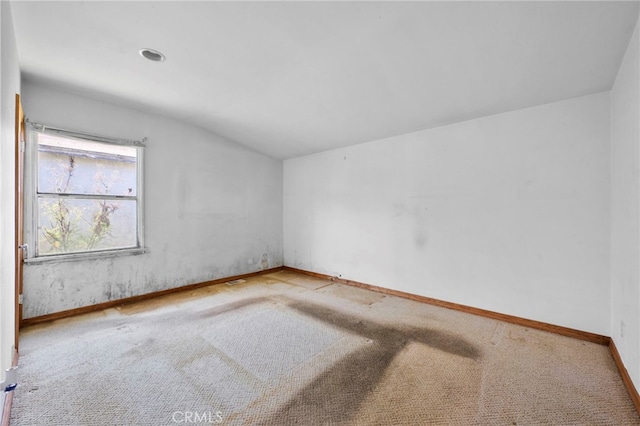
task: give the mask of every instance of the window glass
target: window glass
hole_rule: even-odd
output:
[[[135,247],[137,243],[136,230],[136,202],[131,200],[53,198],[44,196],[38,198],[38,254],[43,255]]]
[[[139,148],[65,137],[37,132],[36,137],[36,178],[35,222],[37,227],[36,244],[36,256],[42,256],[139,247],[138,226],[138,172]]]
[[[136,182],[137,150],[133,147],[112,145],[94,142],[73,140],[44,134],[38,134],[38,193],[56,193],[106,195],[136,195]]]

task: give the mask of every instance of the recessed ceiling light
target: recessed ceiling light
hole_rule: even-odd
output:
[[[157,62],[162,62],[166,60],[166,59],[165,55],[158,51],[153,49],[148,48],[144,48],[140,50],[139,49],[139,54],[145,58],[152,61]]]

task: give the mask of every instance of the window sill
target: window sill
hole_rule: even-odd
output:
[[[90,252],[43,256],[25,259],[24,260],[25,264],[59,263],[62,262],[77,261],[108,258],[144,254],[149,251],[145,248],[130,248],[128,249],[110,250]]]

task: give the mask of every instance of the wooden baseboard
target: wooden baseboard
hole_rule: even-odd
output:
[[[24,327],[40,323],[52,321],[98,311],[115,307],[143,301],[175,293],[188,291],[212,285],[219,284],[238,279],[243,279],[264,274],[276,272],[282,270],[282,266],[269,269],[243,274],[193,284],[130,297],[77,308],[24,319],[20,326]]]
[[[609,348],[612,356],[622,378],[623,382],[638,413],[640,416],[640,395],[633,382],[625,366],[614,342],[613,339],[610,339]]]
[[[283,266],[282,270],[288,270],[353,286],[363,288],[381,293],[400,297],[416,301],[472,314],[520,325],[526,327],[545,331],[603,345],[608,345],[610,340],[609,336],[604,336],[597,334],[556,325],[523,318],[482,309],[417,295],[387,288],[331,276],[295,268],[287,266]]]
[[[0,423],[1,426],[9,426],[10,421],[12,404],[14,391],[6,393],[4,403],[1,422]],[[18,366],[18,361],[19,355],[18,351],[14,348],[12,363],[12,367]]]
[[[418,295],[327,275],[286,266],[282,266],[260,271],[227,277],[146,294],[58,312],[50,314],[24,319],[21,326],[26,326],[84,314],[133,303],[139,302],[174,293],[193,290],[199,288],[222,283],[237,279],[242,279],[283,270],[287,270],[344,284],[433,305],[481,316],[558,334],[569,337],[604,345],[609,345],[611,338],[602,335],[537,321],[477,308]]]

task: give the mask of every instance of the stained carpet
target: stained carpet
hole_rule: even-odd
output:
[[[640,422],[607,347],[284,271],[256,277],[232,286],[222,284],[95,313],[26,328],[21,333],[20,383],[14,395],[11,425],[168,425],[182,424],[283,425],[636,425]]]

